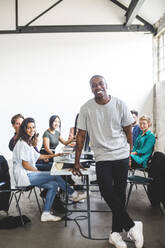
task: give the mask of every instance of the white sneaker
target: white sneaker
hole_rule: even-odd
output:
[[[118,232],[112,232],[114,233],[110,233],[109,239],[109,243],[112,244],[117,248],[127,248],[127,245],[123,240],[121,236]]]
[[[137,221],[134,222],[135,224],[129,231],[127,235],[127,237],[134,241],[135,243],[136,248],[142,248],[143,246],[144,241],[143,232],[143,223],[139,221],[135,222]]]
[[[79,201],[87,198],[87,196],[86,192],[80,193],[82,192],[77,192],[77,196],[73,197],[73,201],[75,202],[79,202]]]
[[[44,213],[44,211],[41,216],[41,222],[54,221],[60,221],[61,219],[62,218],[57,216],[50,214],[52,213],[46,213],[48,212]]]

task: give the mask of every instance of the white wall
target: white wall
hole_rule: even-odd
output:
[[[157,138],[156,147],[156,151],[159,151],[165,153],[165,134],[164,130],[165,116],[164,112],[165,108],[165,102],[164,98],[165,94],[165,81],[161,81],[163,82],[158,82],[156,85],[156,92],[155,109],[156,127],[156,134]]]
[[[0,35],[0,76],[1,86],[0,109],[1,117],[0,140],[0,152],[9,159],[12,155],[8,148],[8,142],[13,133],[10,121],[11,117],[17,113],[21,113],[26,117],[30,116],[36,118],[37,129],[41,137],[44,130],[48,128],[48,119],[53,114],[59,114],[62,120],[62,134],[64,138],[67,138],[70,126],[73,126],[75,117],[78,112],[81,105],[87,100],[92,97],[89,86],[89,78],[95,74],[102,74],[107,80],[109,88],[109,93],[121,98],[128,104],[129,108],[137,109],[141,113],[146,113],[152,116],[152,90],[153,86],[152,81],[152,36],[148,34],[138,33],[77,33],[75,34],[70,33],[66,34],[35,34],[13,35]],[[99,7],[100,1],[97,1]]]

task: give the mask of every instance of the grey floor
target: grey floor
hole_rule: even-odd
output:
[[[33,194],[28,200],[27,193],[22,196],[20,204],[21,205],[22,213],[28,216],[31,220],[31,224],[29,224],[24,227],[8,230],[0,230],[0,248],[20,248],[50,248],[54,247],[65,248],[65,247],[72,248],[109,248],[114,247],[109,244],[107,240],[111,227],[111,212],[91,213],[91,235],[93,239],[101,238],[106,240],[93,240],[83,238],[80,233],[78,227],[74,221],[69,221],[66,228],[63,221],[58,222],[40,223],[40,216]],[[165,248],[165,216],[162,215],[159,208],[152,208],[144,191],[139,185],[138,189],[134,188],[131,197],[128,208],[128,211],[133,220],[141,220],[144,224],[144,237],[145,239],[144,248]],[[99,192],[91,192],[90,195],[91,209],[108,209],[105,203],[101,198]],[[84,235],[88,235],[88,229],[87,220],[81,220],[80,223]],[[18,215],[14,201],[13,202],[9,211],[10,215]],[[86,208],[86,200],[85,202],[74,205],[74,209],[82,209]],[[86,215],[86,213],[75,213],[69,216],[73,219],[79,215]],[[127,243],[128,248],[136,247],[132,242],[128,242]],[[5,214],[2,210],[0,213],[0,218],[4,218]],[[42,206],[42,201],[40,197],[40,202]],[[124,239],[126,236],[124,233],[123,235]],[[90,189],[98,189],[94,187]]]

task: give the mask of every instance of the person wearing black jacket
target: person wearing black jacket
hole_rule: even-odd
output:
[[[2,190],[5,190],[10,189],[10,180],[9,169],[7,161],[3,156],[0,156],[0,182],[4,182],[5,184],[0,186],[1,191]],[[7,211],[8,211],[9,207],[10,192],[1,192],[0,195],[0,210]]]

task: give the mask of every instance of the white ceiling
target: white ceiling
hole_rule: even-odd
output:
[[[147,21],[151,24],[155,24],[165,13],[165,0],[145,0],[139,11],[138,15],[145,19]],[[123,3],[127,8],[132,0],[119,0],[119,2]]]
[[[117,24],[124,24],[125,20],[125,15],[126,11],[122,9],[109,0],[63,0],[63,1],[44,15],[35,21],[32,25],[79,25],[106,24],[110,25]],[[44,11],[58,0],[27,0],[18,0],[19,6],[19,25],[25,25],[31,20]],[[162,17],[165,12],[165,0],[145,0],[139,11],[138,15],[148,22],[153,25]],[[15,0],[0,0],[0,30],[7,29],[15,29]],[[119,0],[117,1],[128,7],[131,1],[132,0]],[[135,17],[133,24],[142,24]]]

